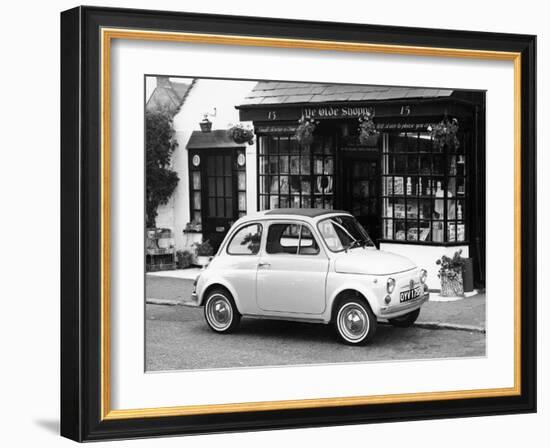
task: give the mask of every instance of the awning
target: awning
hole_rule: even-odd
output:
[[[215,130],[210,132],[194,131],[193,132],[187,144],[186,148],[195,150],[200,149],[210,149],[225,148],[229,149],[236,148],[241,148],[245,147],[245,144],[237,144],[229,134],[228,130]]]

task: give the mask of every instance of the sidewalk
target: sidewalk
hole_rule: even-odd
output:
[[[430,300],[423,306],[417,324],[448,324],[460,327],[465,330],[470,329],[474,331],[485,331],[486,327],[486,296],[484,292],[476,295],[455,301],[436,301]],[[439,293],[431,293],[432,297]]]
[[[452,301],[442,301],[437,292],[432,292],[430,301],[424,304],[416,324],[418,326],[428,328],[444,328],[480,332],[486,332],[486,295],[482,293]],[[193,281],[200,272],[200,268],[191,268],[183,270],[163,271],[147,273],[146,280],[146,302],[150,304],[165,305],[181,305],[190,298],[193,287]]]

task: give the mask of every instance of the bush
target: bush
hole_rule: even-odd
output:
[[[200,243],[198,242],[194,243],[195,248],[197,257],[198,256],[206,256],[208,257],[213,255],[214,253],[213,247],[211,245],[208,240],[205,241]]]
[[[176,258],[177,266],[179,269],[183,269],[187,268],[191,266],[193,262],[193,255],[190,251],[186,250],[178,250],[176,253]]]
[[[171,115],[166,111],[147,111],[145,115],[146,137],[146,215],[147,227],[156,227],[155,223],[157,215],[157,210],[159,205],[167,203],[174,191],[178,183],[179,178],[176,172],[170,169],[172,154],[178,145],[174,135],[173,123]]]

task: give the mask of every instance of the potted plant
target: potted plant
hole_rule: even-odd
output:
[[[200,233],[202,230],[202,225],[193,219],[192,221],[187,223],[183,231],[183,233]]]
[[[184,269],[188,268],[192,265],[193,261],[193,255],[190,251],[186,250],[178,250],[176,253],[176,263],[178,268],[180,269]]]
[[[254,141],[254,137],[253,130],[249,128],[245,128],[242,124],[238,124],[233,126],[229,129],[229,134],[234,141],[238,144],[249,143],[247,144],[252,145]]]
[[[295,132],[295,136],[298,143],[302,145],[310,145],[313,141],[313,133],[320,122],[309,116],[302,116],[298,122],[298,126]]]
[[[464,296],[463,277],[462,273],[465,260],[465,258],[461,257],[462,250],[457,250],[452,258],[444,255],[436,261],[436,264],[440,266],[438,273],[438,276],[441,281],[441,295],[445,297]]]
[[[362,145],[371,146],[376,146],[378,141],[379,132],[376,128],[375,124],[373,120],[375,114],[371,111],[369,111],[358,119],[359,123],[359,140]]]
[[[196,259],[196,263],[204,269],[209,263],[214,253],[213,248],[208,240],[201,242],[197,242],[192,245],[195,247]]]
[[[433,126],[428,127],[428,131],[430,132],[434,148],[442,151],[445,146],[455,149],[459,148],[459,141],[457,135],[459,128],[458,121],[455,117],[451,120],[444,118],[441,122]]]

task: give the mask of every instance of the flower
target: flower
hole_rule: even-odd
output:
[[[298,143],[305,145],[310,145],[313,141],[313,133],[320,122],[309,116],[302,116],[298,122],[298,126],[295,132],[295,136]]]
[[[457,135],[459,129],[458,120],[454,117],[450,122],[448,118],[444,118],[441,122],[432,126],[428,127],[428,131],[429,131],[433,140],[433,144],[435,148],[442,150],[445,145],[450,146],[448,147],[458,148],[460,144]]]
[[[245,128],[241,123],[231,126],[229,130],[229,134],[233,139],[236,143],[241,144],[246,142],[250,145],[252,145],[254,141],[254,135],[253,130],[249,128]]]
[[[366,144],[370,138],[370,137],[377,136],[379,133],[373,120],[374,114],[372,111],[368,110],[366,113],[358,118],[359,124],[358,131],[359,129],[359,139],[362,144]]]

